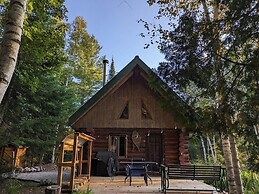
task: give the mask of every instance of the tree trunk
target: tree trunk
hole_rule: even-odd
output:
[[[243,190],[242,180],[240,171],[240,167],[239,162],[237,149],[235,141],[235,139],[232,135],[229,139],[230,143],[230,146],[232,154],[232,159],[234,171],[236,187],[237,191],[238,194],[243,194],[244,191]]]
[[[51,163],[54,164],[55,163],[55,159],[56,145],[56,141],[55,139],[52,151],[52,156]],[[57,124],[55,134],[56,140],[58,135],[59,124]]]
[[[259,125],[258,123],[257,125],[253,125],[256,136],[259,141],[259,131],[258,133],[259,129],[258,131]]]
[[[213,147],[215,159],[215,160],[217,164],[217,156],[216,143],[216,137],[217,136],[213,135]]]
[[[0,50],[0,103],[1,103],[4,95],[8,87],[15,69],[16,63],[21,41],[23,23],[26,6],[26,1],[28,0],[11,0],[10,5],[10,7],[7,16],[2,42]]]
[[[222,143],[222,147],[225,160],[226,170],[227,174],[227,178],[229,190],[229,194],[236,194],[236,186],[234,172],[232,159],[232,155],[230,147],[230,142],[228,136],[222,133],[221,137]]]
[[[210,151],[211,149],[211,154],[213,159],[213,163],[216,164],[217,161],[216,158],[213,147],[212,146],[209,136],[207,136],[207,140]]]
[[[200,136],[201,143],[203,151],[204,159],[204,161],[207,165],[207,157],[206,150],[203,138],[204,137]]]
[[[55,162],[55,155],[56,145],[54,145],[52,151],[52,156],[51,163],[54,164]]]

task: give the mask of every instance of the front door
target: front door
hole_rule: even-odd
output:
[[[162,162],[163,157],[162,143],[162,134],[160,133],[150,133],[149,136],[147,136],[146,146],[147,150],[146,155],[147,153],[147,161],[157,162],[157,163],[161,164]]]

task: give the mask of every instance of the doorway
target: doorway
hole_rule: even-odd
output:
[[[162,134],[160,133],[150,133],[149,136],[147,136],[146,146],[147,150],[146,155],[147,153],[146,157],[147,161],[158,162],[156,163],[161,164],[163,159],[163,157]]]

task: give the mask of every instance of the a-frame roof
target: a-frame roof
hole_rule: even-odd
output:
[[[187,108],[185,104],[179,96],[161,80],[138,56],[134,56],[136,57],[126,66],[111,80],[103,87],[91,98],[82,106],[69,118],[68,125],[71,126],[75,123],[97,103],[113,89],[116,85],[120,83],[120,81],[126,77],[129,73],[133,71],[133,69],[137,66],[141,69],[148,75],[152,78],[152,76],[156,78],[156,81],[159,81],[160,86],[161,86],[159,91],[158,91],[161,95],[161,92],[166,93],[170,92],[170,97],[174,96],[173,97],[172,101],[173,99],[175,101],[183,107]]]

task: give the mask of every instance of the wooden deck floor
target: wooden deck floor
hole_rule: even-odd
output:
[[[129,182],[128,180],[125,184],[124,181],[125,176],[117,176],[113,178],[107,177],[102,177],[92,176],[90,182],[79,188],[82,190],[89,188],[96,194],[102,193],[107,194],[111,194],[122,193],[126,194],[141,193],[161,193],[160,187],[161,181],[160,182],[160,177],[152,177],[152,185],[149,180],[149,184],[147,187],[142,177],[133,177],[132,180],[132,186],[129,186]],[[204,183],[200,181],[184,180],[170,180],[170,187],[172,187],[178,189],[210,189],[214,188],[214,187]],[[183,194],[205,193],[209,193],[211,194],[213,192],[202,192],[196,191],[188,192],[184,191],[182,192],[178,191],[176,192],[171,191],[166,193]],[[214,192],[213,194],[215,193],[216,194],[218,192]]]

